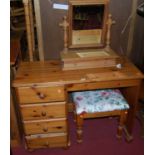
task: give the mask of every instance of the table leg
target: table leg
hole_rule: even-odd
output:
[[[127,117],[126,123],[124,127],[124,131],[126,136],[126,140],[129,142],[133,140],[132,131],[133,131],[134,123],[135,116],[138,102],[138,98],[139,94],[140,84],[139,85],[126,88],[123,88],[122,91],[124,96],[128,102],[130,106],[130,107]]]

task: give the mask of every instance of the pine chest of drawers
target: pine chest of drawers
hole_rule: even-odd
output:
[[[33,86],[16,87],[16,91],[18,98],[18,105],[21,117],[22,124],[24,133],[25,145],[28,150],[40,148],[57,147],[64,147],[64,148],[68,147],[69,143],[68,125],[67,114],[67,104],[66,106],[67,98],[65,92],[65,87],[63,86],[47,86],[31,85]]]

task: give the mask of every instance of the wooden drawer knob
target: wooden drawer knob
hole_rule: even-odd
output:
[[[43,131],[46,132],[48,131],[48,128],[43,128]]]
[[[42,116],[46,116],[46,112],[42,112],[41,114]]]
[[[41,99],[43,99],[47,96],[45,94],[38,92],[37,91],[37,96]]]
[[[47,142],[49,141],[45,142],[45,146],[48,147],[49,146],[49,142]]]
[[[58,93],[61,93],[61,89],[58,89]]]
[[[47,96],[46,95],[42,93],[37,90],[35,85],[31,87],[32,89],[40,99],[43,99]]]
[[[58,129],[62,129],[62,126],[57,126],[59,127],[55,127]]]

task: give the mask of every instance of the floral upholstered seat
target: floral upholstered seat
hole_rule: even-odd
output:
[[[73,92],[72,94],[73,100],[75,104],[76,113],[78,114],[87,113],[104,112],[118,110],[124,110],[129,109],[129,106],[127,102],[121,93],[118,89],[105,89],[101,90],[85,91],[77,92]]]

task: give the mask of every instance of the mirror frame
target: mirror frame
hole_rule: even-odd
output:
[[[68,48],[83,48],[104,47],[105,45],[105,41],[107,28],[106,23],[108,15],[109,4],[109,0],[84,0],[86,1],[82,0],[69,0],[69,5],[68,18],[69,26],[68,37],[69,35],[68,40]],[[75,45],[75,43],[73,46],[72,41],[72,27],[73,23],[72,25],[73,18],[72,20],[73,16],[73,8],[74,6],[78,6],[79,5],[104,5],[103,19],[103,23],[101,37],[101,41],[100,43],[92,44],[82,44],[78,45],[80,44]]]

